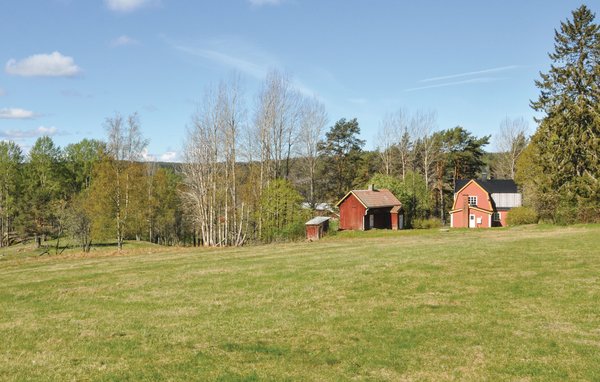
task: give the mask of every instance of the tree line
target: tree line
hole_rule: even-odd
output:
[[[331,206],[349,190],[372,184],[390,189],[403,203],[407,226],[420,227],[426,221],[445,224],[453,202],[454,183],[459,179],[483,177],[516,179],[524,194],[524,204],[541,218],[556,222],[598,221],[600,215],[599,154],[600,99],[600,29],[588,7],[582,6],[573,12],[573,20],[564,21],[555,36],[555,52],[549,55],[553,63],[549,72],[541,74],[539,98],[530,104],[540,115],[536,132],[529,138],[527,121],[522,118],[505,118],[495,138],[497,153],[484,151],[492,136],[477,136],[460,126],[439,130],[435,112],[399,110],[384,116],[379,126],[376,151],[365,150],[358,119],[341,119],[330,124],[324,104],[317,98],[297,92],[290,77],[275,70],[269,72],[251,103],[243,90],[239,76],[206,88],[203,100],[190,119],[181,163],[168,166],[141,161],[148,142],[142,135],[139,115],[113,115],[104,121],[106,140],[84,140],[61,149],[48,137],[39,138],[26,156],[15,142],[0,142],[0,245],[4,246],[31,239],[40,246],[46,238],[55,238],[57,252],[61,238],[71,237],[87,252],[93,244],[113,242],[120,248],[125,240],[143,240],[166,245],[236,246],[251,242],[269,242],[302,236],[305,222],[316,205],[327,201]]]

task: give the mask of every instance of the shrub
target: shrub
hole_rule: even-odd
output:
[[[538,223],[538,216],[536,212],[532,208],[526,207],[518,207],[510,210],[507,217],[507,224],[511,226],[515,225],[534,224]]]
[[[435,218],[431,218],[427,219],[414,219],[412,222],[412,228],[417,229],[423,229],[440,228],[442,225],[440,220]]]

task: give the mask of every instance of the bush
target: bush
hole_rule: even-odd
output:
[[[538,216],[536,212],[532,208],[526,207],[518,207],[510,210],[507,217],[507,224],[510,226],[517,225],[532,224],[536,224],[538,221]]]
[[[440,228],[442,225],[440,220],[435,218],[431,218],[427,219],[414,219],[412,222],[412,228],[417,229],[423,229]]]

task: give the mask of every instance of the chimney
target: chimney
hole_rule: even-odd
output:
[[[373,184],[369,184],[368,189],[370,191],[375,191],[376,189],[375,190],[375,185]]]

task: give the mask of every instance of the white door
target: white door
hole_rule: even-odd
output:
[[[475,215],[471,214],[469,216],[469,228],[475,228],[476,226],[476,224]]]

